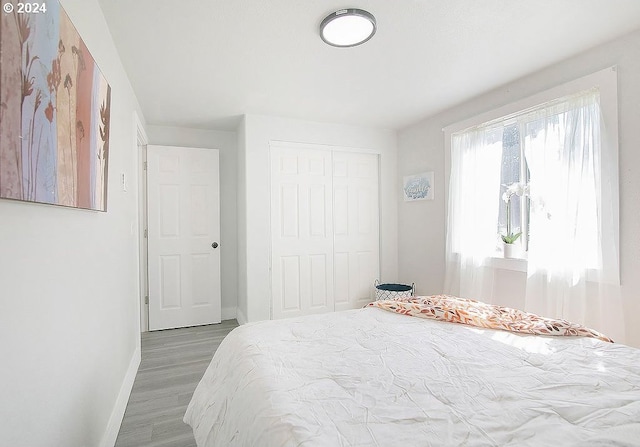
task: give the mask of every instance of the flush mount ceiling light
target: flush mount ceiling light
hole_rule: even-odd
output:
[[[376,33],[376,21],[374,16],[369,12],[359,9],[343,9],[335,12],[326,17],[322,22],[320,26],[320,35],[323,41],[330,45],[338,47],[350,47],[362,44],[370,39]]]

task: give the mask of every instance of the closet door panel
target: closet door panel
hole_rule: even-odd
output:
[[[333,246],[333,217],[331,155],[330,151],[287,148],[274,146],[271,150],[271,222],[272,244],[271,262],[272,276],[272,319],[334,311]]]
[[[373,282],[379,278],[379,189],[378,156],[374,154],[343,152],[335,151],[333,155],[334,219],[336,230],[334,234],[335,274],[341,280],[335,282],[334,294],[336,298],[335,310],[343,310],[362,307],[373,299]],[[340,270],[337,264],[341,264]]]

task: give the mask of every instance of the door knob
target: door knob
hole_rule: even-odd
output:
[[[215,248],[214,249],[218,247],[220,245],[216,242],[213,242],[211,246],[213,247],[211,248]]]

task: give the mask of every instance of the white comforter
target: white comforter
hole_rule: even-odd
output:
[[[587,338],[527,336],[416,318],[371,308],[244,325],[231,332],[219,347],[188,408],[184,420],[193,427],[198,447],[230,447],[449,446],[640,446],[640,350]]]

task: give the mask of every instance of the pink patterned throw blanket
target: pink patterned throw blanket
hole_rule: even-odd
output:
[[[576,336],[591,337],[607,342],[614,343],[610,338],[594,330],[566,320],[547,318],[519,310],[446,295],[434,295],[422,297],[403,298],[392,300],[383,300],[372,302],[367,305],[398,313],[418,317],[469,325],[482,328],[503,330],[520,333],[553,336]]]

